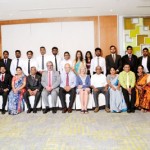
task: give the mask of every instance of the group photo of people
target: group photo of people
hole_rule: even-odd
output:
[[[94,100],[95,106],[92,110],[96,113],[100,111],[99,102],[99,94],[103,94],[105,98],[105,106],[104,108],[107,113],[119,113],[124,112],[131,113],[135,113],[135,110],[145,113],[150,111],[150,56],[148,48],[142,48],[142,55],[139,57],[133,54],[133,47],[129,45],[126,49],[126,53],[124,56],[118,55],[116,46],[112,45],[109,48],[111,53],[105,57],[102,56],[102,48],[96,47],[93,55],[91,51],[86,51],[85,57],[81,50],[77,50],[75,56],[70,56],[69,51],[65,51],[63,57],[59,57],[59,49],[56,47],[52,47],[51,51],[52,55],[48,55],[44,46],[39,48],[40,54],[37,58],[33,58],[34,54],[32,50],[26,51],[26,59],[22,58],[21,50],[15,50],[15,58],[13,59],[9,58],[9,50],[3,50],[3,57],[0,61],[0,94],[2,98],[1,114],[5,114],[7,112],[11,115],[15,115],[19,114],[25,110],[25,104],[27,107],[27,113],[37,113],[37,106],[42,97],[43,104],[45,109],[42,110],[44,115],[50,111],[54,114],[61,110],[56,105],[59,96],[62,107],[61,109],[62,113],[72,113],[74,103],[78,94],[81,106],[80,113],[85,114],[89,113],[88,107],[89,95],[92,94]],[[31,105],[29,97],[35,96],[33,108]],[[69,107],[66,103],[66,95],[69,94]],[[52,109],[49,104],[49,95],[51,95],[51,99]]]

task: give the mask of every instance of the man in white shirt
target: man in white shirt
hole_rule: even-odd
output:
[[[21,51],[20,50],[16,50],[15,53],[16,58],[13,59],[11,63],[10,70],[10,71],[13,77],[14,75],[15,77],[16,72],[16,68],[19,67],[21,67],[23,70],[24,66],[24,62],[22,58],[21,57]]]
[[[44,71],[47,71],[47,67],[46,64],[50,59],[49,60],[47,54],[46,56],[46,51],[45,47],[41,46],[43,47],[40,47],[40,51],[41,55],[36,58],[37,65],[37,69],[40,76]]]
[[[95,51],[96,58],[95,56],[91,61],[91,66],[90,70],[91,74],[95,74],[95,70],[97,66],[100,66],[102,68],[102,72],[105,76],[106,74],[106,63],[104,58],[102,57],[101,56],[101,49],[100,48],[96,48]]]
[[[147,55],[149,55],[149,51],[148,48],[144,48],[143,51],[143,56],[139,57],[138,60],[138,64],[143,66],[144,68],[144,72],[146,73],[150,73],[150,56]]]
[[[64,52],[64,59],[61,61],[60,66],[60,73],[64,72],[65,70],[65,64],[70,64],[70,67],[72,67],[72,60],[70,58],[70,53],[68,52]]]
[[[52,50],[52,55],[50,57],[50,61],[52,61],[54,65],[54,70],[56,71],[60,71],[60,68],[61,58],[58,54],[58,48],[57,47],[53,47]]]
[[[30,51],[27,51],[26,55],[27,53],[27,59],[25,59],[24,64],[24,66],[23,71],[26,76],[30,75],[31,66],[32,67],[36,67],[37,69],[37,64],[35,59],[33,59],[33,51],[29,50]]]
[[[103,74],[101,74],[102,70],[100,66],[97,66],[96,68],[96,72],[93,76],[92,74],[91,81],[91,86],[93,90],[93,95],[95,103],[96,108],[95,108],[94,112],[98,112],[99,111],[98,96],[101,92],[102,93],[105,95],[106,106],[105,104],[105,110],[106,112],[110,112],[109,107],[109,97],[108,90],[108,86],[106,78],[107,77]]]

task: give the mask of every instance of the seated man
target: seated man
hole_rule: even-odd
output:
[[[35,96],[34,104],[33,109],[33,113],[37,113],[37,109],[36,108],[39,102],[41,94],[42,88],[41,81],[41,77],[38,75],[36,75],[37,72],[36,67],[31,67],[31,75],[28,76],[26,82],[26,87],[27,91],[24,94],[24,98],[26,102],[28,109],[27,113],[31,113],[32,110],[31,105],[29,100],[29,96]]]
[[[51,94],[52,108],[52,113],[56,113],[57,112],[56,108],[57,98],[59,92],[60,78],[59,72],[54,70],[53,67],[53,63],[50,61],[48,61],[46,65],[47,65],[47,71],[43,72],[42,75],[42,79],[41,83],[44,88],[42,92],[42,98],[44,102],[45,108],[46,108],[43,112],[44,114],[48,112],[49,111],[49,107],[48,98],[49,94]]]
[[[5,66],[1,66],[0,71],[1,72],[0,77],[0,95],[2,95],[3,99],[2,110],[2,114],[5,114],[5,108],[7,101],[8,95],[11,88],[11,78],[10,74],[6,73],[6,69]]]
[[[98,112],[99,111],[98,96],[100,93],[103,93],[105,96],[106,105],[105,110],[106,112],[110,112],[109,105],[108,89],[108,87],[106,77],[105,75],[100,72],[102,72],[102,68],[99,66],[97,66],[96,69],[96,74],[92,75],[91,80],[91,86],[93,90],[93,95],[95,103],[96,108],[95,108],[94,112]]]
[[[135,111],[135,106],[134,108],[136,98],[135,85],[135,76],[134,72],[130,71],[130,66],[129,64],[125,64],[123,68],[123,70],[119,75],[119,81],[122,88],[122,90],[125,100],[127,107],[127,112],[130,113],[130,112],[134,113]],[[130,98],[130,94],[131,96],[131,101]]]
[[[68,109],[68,113],[71,113],[72,111],[72,107],[75,99],[76,93],[76,75],[71,71],[71,67],[70,64],[66,63],[68,64],[65,64],[65,70],[61,75],[60,93],[59,94],[62,105],[62,109],[63,107],[62,113],[66,113]],[[69,107],[67,110],[66,101],[66,94],[70,94],[70,100]]]

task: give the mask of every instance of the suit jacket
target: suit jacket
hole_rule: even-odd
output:
[[[109,55],[107,55],[105,59],[106,59],[106,64],[107,74],[111,73],[110,72],[110,68],[113,67],[116,69],[114,70],[119,70],[119,73],[121,71],[122,67],[122,63],[121,56],[120,55],[116,55],[115,63],[114,61],[111,54]]]
[[[12,59],[7,58],[9,59],[7,59],[7,64],[5,65],[4,60],[5,59],[0,59],[0,66],[4,66],[6,67],[6,72],[11,75],[10,71],[10,67]]]
[[[138,60],[136,55],[132,54],[131,62],[129,59],[128,55],[123,56],[122,59],[122,66],[123,68],[125,64],[129,64],[130,66],[130,70],[134,72],[135,74],[137,71]]]
[[[10,92],[11,86],[11,78],[10,74],[5,73],[4,81],[1,81],[0,79],[0,89],[4,89],[8,88]]]
[[[148,56],[147,63],[147,68],[149,71],[150,74],[150,56]],[[138,65],[142,65],[142,62],[143,56],[142,56],[138,58]]]
[[[27,91],[29,89],[33,90],[38,89],[40,92],[42,90],[41,79],[42,78],[38,75],[35,75],[35,78],[34,78],[30,75],[27,77],[26,86]]]
[[[53,70],[52,73],[52,85],[53,89],[58,88],[60,84],[60,75],[58,71]],[[48,87],[48,71],[46,71],[42,73],[42,78],[41,83],[44,88],[46,88],[47,85]]]

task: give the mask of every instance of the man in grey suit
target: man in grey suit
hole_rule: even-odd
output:
[[[56,107],[57,97],[59,92],[60,78],[59,72],[54,70],[53,67],[53,63],[50,61],[49,60],[46,64],[47,68],[47,71],[43,72],[42,76],[42,80],[41,83],[44,88],[42,92],[42,97],[44,102],[45,108],[45,110],[43,112],[44,114],[48,112],[49,111],[49,107],[48,98],[49,94],[51,94],[52,106],[52,113],[56,113],[57,112]]]

